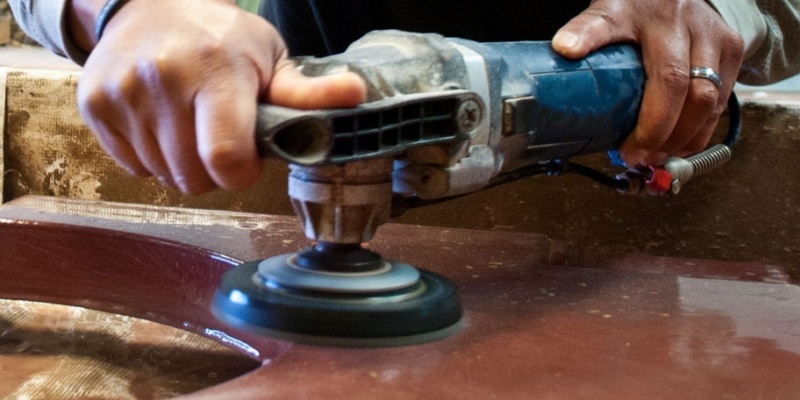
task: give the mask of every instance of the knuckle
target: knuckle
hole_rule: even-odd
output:
[[[86,115],[96,115],[101,114],[107,105],[112,101],[106,92],[96,86],[92,86],[80,85],[77,92],[77,100],[80,111]]]
[[[196,61],[173,66],[170,79],[178,79],[184,76],[184,75],[193,79],[201,76],[205,84],[214,81],[218,81],[229,75],[231,70],[241,61],[240,57],[235,56],[232,52],[231,46],[225,46],[224,42],[217,38],[212,36],[206,36],[196,41],[186,58]],[[195,67],[187,69],[186,65],[194,65]]]
[[[716,111],[719,98],[719,92],[717,88],[713,83],[703,80],[701,85],[696,85],[693,90],[692,99],[695,106],[707,111],[712,112]]]
[[[688,89],[690,80],[689,77],[689,72],[686,66],[669,63],[658,67],[657,73],[657,77],[668,90],[672,92],[680,92],[685,93]]]
[[[190,47],[179,50],[187,53],[186,57],[196,61],[199,66],[209,66],[213,67],[222,63],[229,63],[234,54],[241,51],[241,47],[231,46],[230,42],[237,39],[233,37],[226,36],[211,32],[199,35],[194,39]],[[247,43],[243,42],[240,46],[246,46]]]
[[[698,3],[694,0],[674,0],[670,1],[665,1],[659,2],[659,7],[645,11],[651,13],[653,19],[661,23],[676,21],[684,18],[681,17],[692,12],[692,7]]]
[[[596,18],[599,22],[604,23],[610,26],[618,26],[617,14],[610,10],[605,6],[596,6],[586,10],[583,14],[587,16]]]
[[[743,60],[744,56],[744,41],[742,37],[738,33],[734,32],[729,32],[729,34],[724,37],[722,41],[723,57],[733,60],[738,64]]]
[[[101,81],[81,81],[78,88],[77,95],[77,99],[79,106],[89,112],[95,113],[105,110],[114,104],[125,104],[136,100],[137,88],[138,84],[136,74],[133,69],[129,69],[112,74]]]
[[[144,86],[149,87],[156,85],[161,88],[164,83],[173,81],[179,78],[181,66],[174,62],[174,58],[163,54],[150,58],[139,60],[128,74],[128,80],[141,82]]]
[[[212,144],[208,148],[201,151],[201,157],[209,168],[225,173],[229,172],[233,172],[242,167],[247,162],[247,157],[241,149],[242,148],[231,141],[225,141]]]
[[[195,51],[197,56],[202,60],[206,60],[217,61],[223,59],[227,56],[228,52],[227,48],[223,42],[213,37],[207,37],[197,42]]]
[[[277,27],[270,23],[260,23],[256,25],[256,28],[260,30],[263,37],[267,37],[279,39],[282,44],[282,36],[279,31]],[[260,22],[264,22],[263,19],[259,19]]]
[[[180,86],[198,70],[201,70],[203,66],[213,64],[217,60],[210,55],[215,53],[207,43],[207,40],[199,39],[190,46],[183,47],[179,46],[166,46],[157,52],[146,57],[142,57],[132,63],[124,74],[125,80],[134,83],[133,87],[145,90],[159,92]]]
[[[619,36],[624,37],[625,40],[631,40],[635,39],[630,35],[630,21],[626,17],[625,4],[621,2],[596,2],[580,14],[576,20],[580,24],[576,24],[573,28],[587,35],[594,36],[598,35]]]

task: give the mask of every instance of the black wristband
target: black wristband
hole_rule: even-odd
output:
[[[114,15],[126,4],[130,1],[128,0],[108,0],[107,2],[101,10],[95,22],[95,32],[96,40],[99,41],[106,26]]]

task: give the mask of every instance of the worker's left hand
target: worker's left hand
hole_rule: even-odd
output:
[[[594,0],[588,8],[561,28],[553,38],[553,49],[567,58],[582,58],[590,52],[610,43],[629,42],[640,44],[647,81],[637,126],[621,147],[621,157],[629,165],[662,163],[667,156],[682,156],[703,150],[711,137],[733,89],[743,57],[743,44],[740,35],[729,27],[716,11],[705,0]],[[690,70],[694,67],[710,67],[720,75],[722,83],[720,87],[708,79],[690,79]]]
[[[152,1],[138,0],[127,3],[110,21],[101,40],[82,44],[83,50],[92,52],[85,65],[78,88],[78,104],[85,121],[94,132],[105,151],[130,172],[140,176],[154,176],[164,183],[191,194],[204,193],[219,187],[230,190],[246,189],[255,183],[263,169],[253,136],[255,130],[258,104],[264,102],[299,109],[350,107],[360,104],[367,95],[363,80],[351,71],[311,78],[300,74],[289,59],[283,40],[276,28],[260,17],[242,10],[229,0],[186,0]],[[96,4],[98,0],[71,0],[71,6]]]

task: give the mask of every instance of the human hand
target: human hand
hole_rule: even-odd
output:
[[[352,72],[313,78],[302,76],[289,60],[281,37],[271,25],[259,17],[241,10],[226,0],[185,0],[153,1],[131,0],[113,17],[87,60],[78,88],[78,102],[82,115],[106,152],[131,173],[141,176],[152,176],[187,193],[202,193],[221,187],[232,191],[252,186],[261,171],[262,164],[257,155],[254,133],[258,101],[300,109],[348,107],[360,104],[365,98],[365,83]]]
[[[733,89],[743,57],[743,41],[704,0],[594,0],[588,8],[570,21],[555,34],[552,44],[557,53],[569,58],[582,58],[590,52],[610,43],[631,42],[640,44],[647,80],[637,126],[621,146],[620,152],[624,161],[629,165],[662,163],[667,156],[683,156],[704,150],[711,137]],[[694,67],[709,67],[718,72],[722,82],[721,87],[706,79],[690,79],[690,70]]]

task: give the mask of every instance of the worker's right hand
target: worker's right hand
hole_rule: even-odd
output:
[[[662,163],[667,156],[685,156],[703,150],[711,137],[734,87],[743,55],[743,40],[705,0],[593,0],[588,8],[561,28],[552,41],[555,51],[569,58],[581,58],[590,52],[611,43],[632,42],[640,45],[647,80],[636,128],[622,144],[620,153],[624,161],[629,165]],[[707,67],[717,71],[722,80],[719,86],[707,79],[692,79],[690,72],[693,67]]]
[[[109,22],[100,41],[92,48],[79,84],[78,95],[79,107],[86,123],[95,133],[105,151],[131,173],[142,176],[152,175],[186,193],[203,193],[218,187],[234,190],[247,188],[254,183],[261,171],[254,138],[257,103],[264,102],[302,109],[356,106],[364,100],[365,83],[356,74],[346,73],[315,78],[303,77],[288,59],[284,43],[274,27],[259,17],[239,9],[228,0],[181,0],[159,1],[131,0]]]

